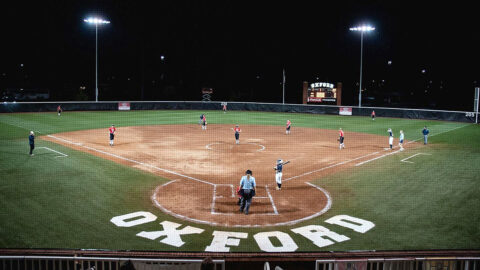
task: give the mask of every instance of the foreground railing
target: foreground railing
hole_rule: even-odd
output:
[[[93,257],[75,257],[31,256],[0,256],[0,270],[21,270],[25,269],[46,270],[129,270],[133,269],[140,270],[168,269],[195,270],[201,269],[203,260],[197,259],[153,259],[131,258],[115,258]],[[213,269],[218,270],[225,270],[225,260],[213,260]]]
[[[315,269],[318,270],[480,270],[480,257],[433,257],[429,258],[377,258],[365,259],[343,260],[316,260],[316,264]]]

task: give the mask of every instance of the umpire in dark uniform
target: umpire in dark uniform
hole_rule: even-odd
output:
[[[35,138],[34,133],[33,131],[30,131],[29,139],[30,151],[30,156],[31,156],[35,155],[33,153],[34,147],[35,149],[34,142]]]
[[[240,194],[242,197],[241,201],[240,212],[241,212],[245,211],[245,215],[248,215],[249,210],[251,203],[252,197],[255,196],[255,188],[256,186],[255,179],[252,175],[252,171],[251,170],[247,170],[245,176],[242,176],[240,183]]]

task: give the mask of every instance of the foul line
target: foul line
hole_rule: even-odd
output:
[[[60,157],[68,157],[68,155],[52,149],[47,147],[38,147],[38,149],[42,149],[40,148],[46,149],[50,151],[54,152],[61,155],[62,156],[55,156],[55,158]]]
[[[373,153],[372,153],[362,156],[349,160],[341,162],[325,167],[312,171],[308,172],[295,176],[283,180],[284,182],[288,181],[301,177],[314,173],[318,172],[331,168],[345,164],[360,159],[373,155],[380,153],[381,152],[375,152]]]
[[[421,154],[426,155],[430,155],[432,154],[424,153],[419,153],[415,154],[411,156],[401,160],[401,162],[409,163],[413,163],[415,162],[407,161],[407,160],[414,157],[418,155],[423,155]]]
[[[189,176],[181,174],[176,172],[161,168],[148,164],[131,159],[127,158],[117,155],[100,150],[90,147],[84,145],[80,143],[77,143],[61,138],[51,135],[47,135],[47,137],[49,137],[68,143],[82,147],[86,149],[100,153],[114,157],[123,160],[138,164],[143,166],[152,168],[161,171],[175,175],[188,179],[206,184],[213,185],[215,184],[202,180]]]
[[[403,150],[396,150],[396,151],[386,154],[370,159],[359,163],[355,164],[355,166],[360,166],[362,165],[378,159],[391,155],[395,154]]]
[[[277,215],[278,215],[278,212],[273,200],[273,199],[268,189],[268,185],[266,185],[265,188],[267,192],[269,198],[272,205],[273,211],[274,209],[274,214]]]

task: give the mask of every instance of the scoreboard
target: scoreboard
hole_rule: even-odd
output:
[[[307,103],[317,103],[332,104],[336,104],[337,102],[337,90],[332,83],[320,82],[316,82],[310,84],[307,90]]]

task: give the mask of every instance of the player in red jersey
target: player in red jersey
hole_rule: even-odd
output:
[[[286,135],[290,134],[291,125],[291,121],[289,120],[287,120],[286,127]]]
[[[57,110],[58,116],[60,116],[62,111],[62,109],[60,105],[58,105]]]
[[[114,142],[114,138],[116,130],[115,126],[112,124],[113,125],[109,128],[110,140],[110,146],[113,146]]]
[[[235,133],[236,144],[239,144],[239,135],[241,131],[241,128],[240,130],[239,125],[236,125],[234,129],[233,127],[232,129]]]
[[[339,138],[338,140],[340,144],[339,145],[339,149],[345,148],[344,141],[344,133],[341,127],[339,130]]]
[[[203,114],[202,123],[202,130],[206,130],[207,128],[206,116],[204,115]]]
[[[227,105],[225,103],[222,108],[224,113],[226,113],[227,109]]]
[[[372,121],[373,120],[375,120],[375,111],[373,110],[371,114]]]

